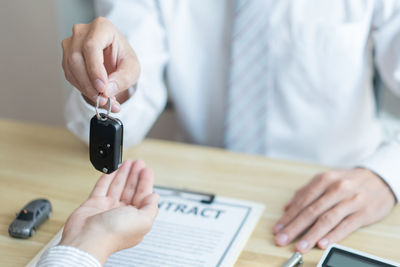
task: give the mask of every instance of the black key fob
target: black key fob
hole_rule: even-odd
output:
[[[109,174],[118,169],[122,161],[123,141],[123,123],[118,119],[105,114],[96,112],[96,115],[90,120],[90,137],[89,141],[90,155],[90,161],[96,169],[104,173]]]

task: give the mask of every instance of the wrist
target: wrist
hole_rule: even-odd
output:
[[[73,238],[67,237],[63,237],[59,244],[59,245],[75,247],[76,248],[84,251],[90,254],[98,259],[103,266],[107,259],[114,251],[114,247],[111,238],[108,238],[107,234],[98,233],[96,234],[87,234],[83,233]]]

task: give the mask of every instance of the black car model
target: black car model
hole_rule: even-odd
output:
[[[43,222],[44,222],[50,217],[52,209],[50,202],[46,199],[37,199],[28,203],[19,213],[14,221],[10,225],[8,231],[11,237],[15,237],[22,238],[27,238],[33,235]]]

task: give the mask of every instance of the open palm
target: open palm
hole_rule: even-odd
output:
[[[99,236],[107,239],[108,244],[112,244],[111,250],[115,251],[133,246],[139,243],[147,232],[151,229],[152,224],[157,214],[158,195],[152,193],[154,177],[152,170],[145,168],[144,161],[137,161],[133,162],[129,160],[123,162],[122,166],[114,173],[107,175],[102,175],[96,184],[88,200],[75,210],[68,219],[65,225],[61,244],[76,243],[75,240],[92,239],[97,243]]]

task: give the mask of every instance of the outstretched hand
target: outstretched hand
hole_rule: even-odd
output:
[[[119,250],[131,247],[137,245],[151,228],[158,211],[158,203],[159,195],[152,193],[153,188],[154,176],[152,171],[144,166],[144,162],[139,160],[134,162],[128,160],[123,162],[122,166],[112,174],[106,175],[102,175],[96,184],[88,200],[72,213],[65,224],[61,242],[60,245],[74,246],[88,252],[100,260],[104,264],[109,255]]]

